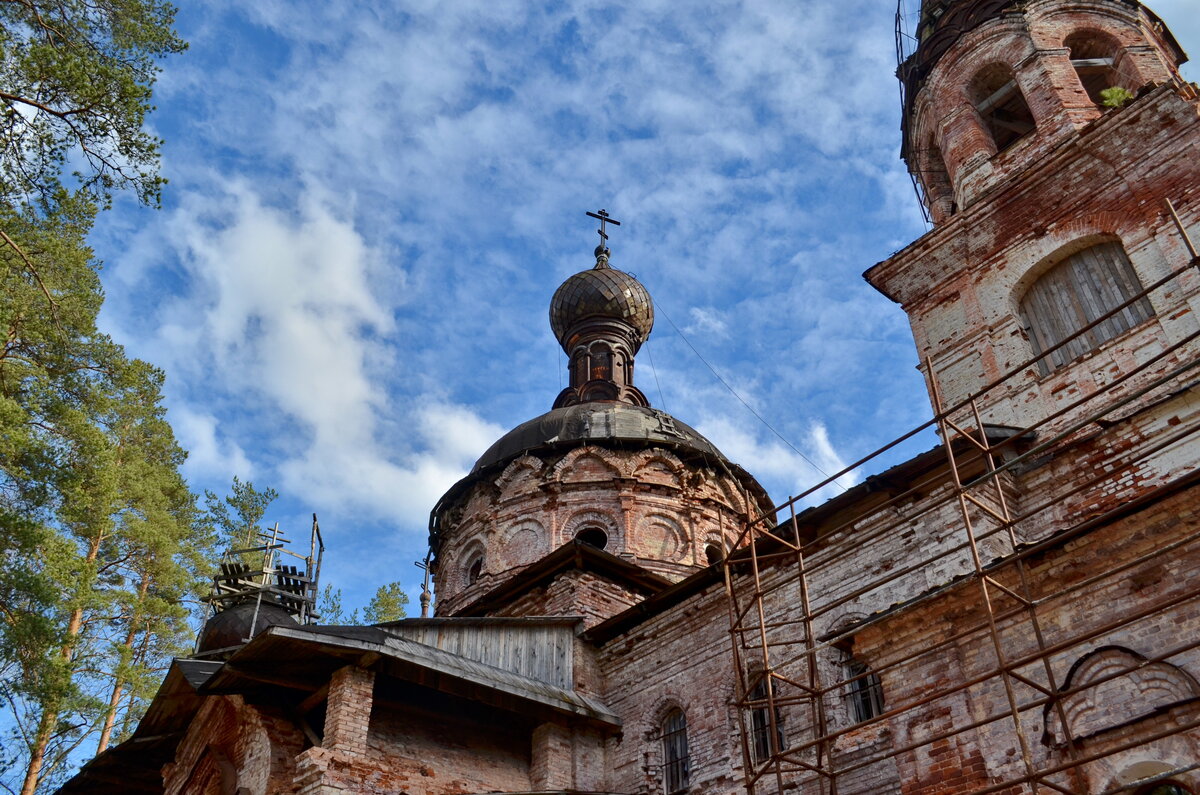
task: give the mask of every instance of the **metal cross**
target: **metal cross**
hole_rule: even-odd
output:
[[[619,227],[620,222],[611,218],[605,209],[601,209],[597,214],[589,211],[585,215],[598,219],[601,227],[597,230],[601,238],[600,247],[607,248],[606,244],[608,236],[605,230],[607,222]]]

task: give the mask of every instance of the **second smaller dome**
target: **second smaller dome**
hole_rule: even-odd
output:
[[[567,335],[578,322],[590,318],[609,318],[625,322],[635,329],[637,347],[646,340],[653,327],[654,316],[652,299],[644,286],[630,274],[609,267],[602,260],[595,268],[577,273],[567,279],[555,292],[550,305],[550,322],[553,333],[565,350],[567,343]]]

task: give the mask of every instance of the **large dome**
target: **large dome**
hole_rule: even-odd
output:
[[[556,337],[566,349],[568,332],[581,321],[590,318],[609,318],[625,322],[635,329],[637,346],[644,342],[652,330],[654,317],[652,300],[648,292],[640,282],[629,274],[598,263],[597,267],[577,273],[566,280],[554,294],[550,307],[550,323]]]
[[[542,448],[571,448],[593,441],[631,445],[655,445],[684,450],[724,461],[724,457],[717,448],[697,431],[666,413],[652,408],[612,402],[591,402],[556,409],[519,425],[502,437],[484,452],[472,469],[472,474],[512,460],[523,453]]]

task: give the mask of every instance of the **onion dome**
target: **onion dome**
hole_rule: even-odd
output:
[[[266,602],[257,605],[252,601],[246,601],[220,611],[207,620],[201,632],[197,652],[204,653],[241,646],[251,637],[260,633],[272,625],[296,626],[297,622],[294,616],[282,607]]]
[[[609,249],[598,247],[596,267],[571,276],[556,291],[550,304],[550,322],[553,333],[569,355],[571,331],[587,320],[617,320],[633,328],[633,352],[637,351],[653,329],[654,316],[652,299],[644,286],[630,274],[610,267],[608,263]]]

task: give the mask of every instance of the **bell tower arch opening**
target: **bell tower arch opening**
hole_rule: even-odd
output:
[[[986,130],[997,153],[1005,151],[1027,135],[1035,131],[1037,126],[1032,112],[1010,66],[1000,63],[993,63],[977,72],[969,84],[968,95]]]
[[[1083,88],[1094,104],[1101,106],[1106,102],[1105,92],[1109,89],[1122,86],[1115,66],[1120,48],[1120,44],[1115,37],[1108,33],[1093,29],[1077,31],[1067,36],[1063,45],[1068,48],[1071,64]]]

